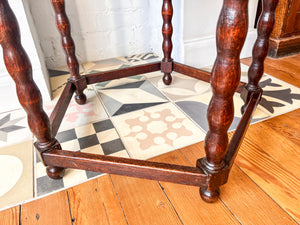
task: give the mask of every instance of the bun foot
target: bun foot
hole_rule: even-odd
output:
[[[165,85],[170,85],[172,81],[172,77],[171,74],[165,73],[165,75],[163,77],[163,81]]]
[[[220,190],[218,189],[214,191],[213,190],[209,190],[206,188],[200,188],[200,195],[203,200],[208,203],[212,203],[216,202],[219,198],[220,192]]]
[[[75,101],[78,103],[76,104],[83,105],[86,103],[87,99],[86,95],[82,93],[83,94],[78,95],[77,93],[75,96]]]
[[[53,179],[62,179],[64,175],[65,170],[64,168],[56,167],[47,166],[46,171],[48,176]]]

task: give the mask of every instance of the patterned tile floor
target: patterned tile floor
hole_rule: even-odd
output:
[[[171,86],[165,86],[161,80],[162,76],[161,72],[155,72],[91,85],[85,91],[88,98],[87,104],[80,106],[72,100],[58,133],[57,138],[61,143],[63,149],[67,150],[141,159],[147,159],[203,140],[208,129],[206,118],[206,112],[211,96],[211,89],[209,84],[178,73],[173,73],[173,82]],[[25,111],[20,109],[0,114],[0,167],[5,168],[0,171],[9,171],[9,173],[0,173],[0,210],[4,208],[72,186],[101,175],[100,173],[70,169],[66,169],[66,174],[62,180],[52,180],[46,176],[45,167],[33,151],[33,137],[28,128]],[[264,89],[264,94],[261,102],[256,111],[252,122],[258,122],[300,107],[300,89],[265,74],[260,84]],[[95,72],[128,67],[145,63],[154,62],[160,59],[152,53],[143,54],[117,58],[83,64],[80,68],[81,74],[87,74]],[[65,68],[49,70],[54,100],[44,104],[45,112],[50,113],[53,109],[69,75]],[[235,107],[235,116],[230,131],[235,129],[241,117],[240,108],[243,103],[237,93],[234,97]],[[241,64],[242,72],[241,80],[246,81],[248,67]],[[207,70],[212,70],[208,66]]]

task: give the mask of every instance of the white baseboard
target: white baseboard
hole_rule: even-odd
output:
[[[184,63],[191,66],[199,68],[211,65],[213,65],[214,61],[216,57],[216,37],[214,36],[209,36],[207,37],[190,40],[184,42]],[[241,53],[241,58],[250,57],[252,54],[252,48],[257,36],[257,31],[254,29],[248,31],[248,34],[246,39],[245,44]]]

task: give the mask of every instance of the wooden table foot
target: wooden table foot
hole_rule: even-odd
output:
[[[53,179],[62,179],[64,175],[65,171],[65,169],[60,167],[57,167],[47,166],[46,171],[48,176]]]

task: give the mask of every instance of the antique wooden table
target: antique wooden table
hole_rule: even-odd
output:
[[[27,113],[29,126],[37,140],[34,144],[47,168],[47,175],[54,179],[62,178],[65,168],[71,168],[88,170],[178,183],[182,184],[199,186],[201,197],[207,202],[213,202],[217,200],[219,195],[219,187],[227,182],[229,173],[250,121],[262,94],[262,90],[258,85],[263,73],[263,63],[268,51],[269,37],[274,25],[274,14],[278,0],[264,0],[262,13],[258,25],[258,36],[253,49],[253,61],[249,69],[247,84],[240,83],[240,53],[245,40],[248,28],[248,0],[224,0],[216,31],[217,43],[217,57],[211,75],[204,71],[175,62],[171,59],[172,45],[172,17],[173,13],[172,0],[162,0],[163,33],[163,61],[128,68],[80,76],[79,67],[75,54],[74,43],[70,34],[70,24],[66,14],[64,0],[51,0],[56,16],[56,24],[62,38],[62,45],[67,57],[67,64],[71,75],[50,117],[47,116],[42,107],[41,93],[32,78],[32,71],[29,59],[20,42],[20,34],[17,20],[10,7],[7,0],[0,0],[0,44],[2,45],[4,58],[7,69],[16,84],[19,101]],[[184,166],[92,154],[62,150],[60,144],[55,138],[57,132],[73,94],[78,104],[85,104],[86,98],[83,92],[87,85],[119,78],[156,71],[164,72],[163,80],[166,85],[171,84],[172,78],[171,73],[174,71],[212,83],[213,94],[207,113],[209,128],[205,141],[206,157],[197,160],[195,167]],[[235,91],[240,92],[245,104],[242,108],[243,116],[229,144],[227,132],[234,117],[233,95]]]

